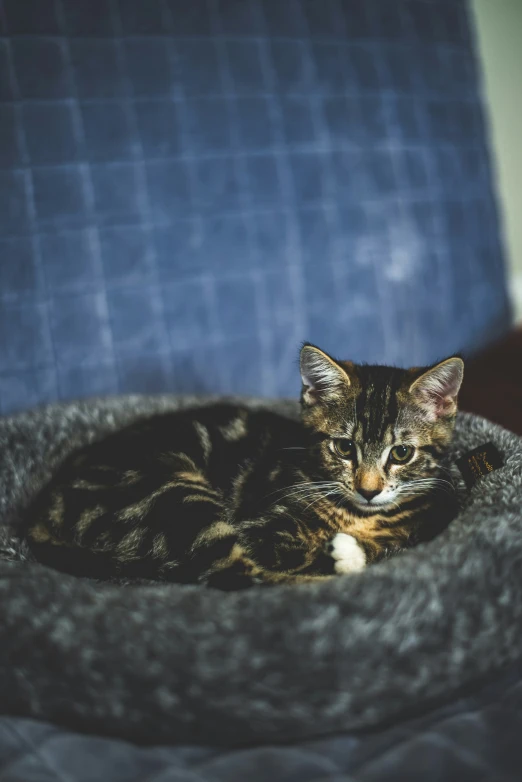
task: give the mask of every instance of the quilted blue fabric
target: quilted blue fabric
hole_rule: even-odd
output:
[[[20,0],[2,0],[0,10],[0,413],[59,398],[127,391],[228,392],[294,396],[299,387],[295,361],[300,340],[311,340],[343,358],[375,362],[424,363],[457,350],[471,351],[503,332],[509,317],[477,70],[466,5],[458,0]]]

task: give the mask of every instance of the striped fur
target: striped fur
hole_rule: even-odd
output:
[[[192,583],[203,582],[222,589],[239,588],[256,583],[299,582],[326,578],[349,569],[349,562],[339,562],[339,535],[351,536],[364,555],[362,560],[371,563],[434,536],[449,522],[455,510],[453,489],[439,464],[451,437],[462,370],[462,361],[455,357],[431,369],[404,370],[337,362],[313,346],[305,345],[300,356],[303,385],[301,422],[270,413],[225,404],[158,416],[136,423],[70,456],[38,497],[27,516],[26,537],[37,558],[59,569],[96,578],[137,577]],[[402,455],[406,447],[415,450],[406,464],[392,463],[389,451]],[[351,442],[348,458],[338,448]]]

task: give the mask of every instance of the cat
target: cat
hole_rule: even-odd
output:
[[[455,493],[441,463],[450,442],[457,410],[457,398],[463,375],[463,361],[457,355],[428,368],[400,369],[338,361],[311,344],[303,345],[300,356],[302,385],[300,421],[265,410],[222,404],[163,414],[139,421],[69,456],[34,502],[27,516],[26,538],[37,559],[65,571],[96,578],[140,578],[204,584],[222,589],[239,589],[257,583],[310,583],[357,571],[440,533],[456,513]]]

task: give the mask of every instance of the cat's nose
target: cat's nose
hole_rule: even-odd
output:
[[[362,488],[358,488],[358,493],[369,502],[375,497],[382,492],[380,489],[374,490],[367,490]]]

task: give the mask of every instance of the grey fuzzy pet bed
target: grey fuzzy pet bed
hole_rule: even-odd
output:
[[[0,713],[33,717],[81,730],[143,742],[200,742],[219,744],[299,740],[313,736],[375,726],[447,698],[522,655],[522,440],[481,418],[459,414],[450,466],[460,487],[461,513],[444,534],[433,542],[353,576],[341,577],[322,585],[254,589],[226,594],[191,586],[116,586],[83,581],[54,572],[32,561],[13,532],[29,499],[49,476],[54,466],[72,449],[139,416],[194,403],[192,399],[130,397],[54,406],[0,421]],[[462,454],[489,441],[497,445],[506,465],[481,479],[468,492],[454,462]],[[294,403],[277,403],[270,406],[292,416],[297,411]]]

